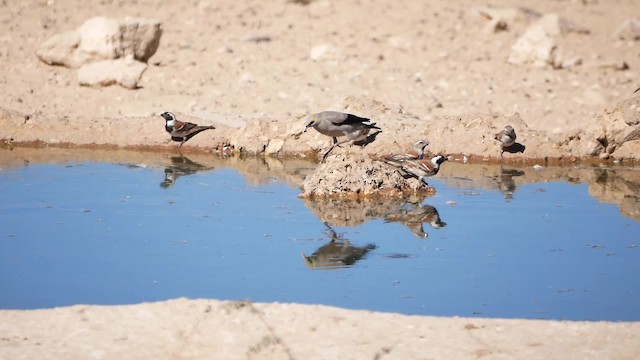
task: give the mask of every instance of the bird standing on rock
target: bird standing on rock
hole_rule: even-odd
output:
[[[315,114],[309,115],[305,128],[305,133],[308,128],[312,127],[322,134],[333,138],[333,144],[323,156],[323,162],[329,153],[337,146],[346,142],[353,141],[353,142],[365,140],[371,129],[382,130],[369,120],[371,119],[361,117],[351,114],[333,111],[325,111]],[[344,136],[345,140],[338,142],[337,137]]]
[[[189,122],[183,122],[177,119],[173,113],[169,112],[163,112],[160,116],[164,118],[165,122],[165,129],[171,136],[171,140],[181,143],[178,148],[181,148],[183,144],[194,136],[203,131],[216,128],[213,126],[200,126],[196,124]]]
[[[396,154],[385,156],[383,159],[386,161],[391,161],[414,160],[420,160],[424,158],[424,150],[430,143],[426,140],[419,140],[413,144],[412,148],[404,153],[400,154]]]
[[[503,157],[504,149],[514,145],[516,139],[516,135],[515,131],[511,125],[506,125],[499,133],[495,134],[494,139],[500,141],[501,151],[500,156]]]
[[[448,157],[441,155],[437,155],[430,159],[412,159],[396,161],[385,161],[386,163],[397,167],[408,176],[414,177],[421,181],[424,185],[428,186],[426,178],[436,175],[439,171],[441,164],[449,159]]]

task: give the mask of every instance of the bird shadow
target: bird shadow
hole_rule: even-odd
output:
[[[517,142],[511,145],[512,146],[502,148],[502,149],[504,152],[513,153],[524,153],[524,152],[526,148],[523,144]]]
[[[355,141],[353,143],[354,145],[358,145],[359,146],[364,147],[369,144],[376,140],[377,136],[383,131],[379,130],[369,135],[365,138],[361,140]]]

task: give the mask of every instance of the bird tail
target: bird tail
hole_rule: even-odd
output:
[[[376,127],[377,123],[366,123],[364,124],[367,128],[372,129],[383,130],[379,127],[377,125]]]

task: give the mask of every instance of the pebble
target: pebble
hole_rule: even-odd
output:
[[[542,170],[544,167],[540,165],[536,164],[533,167],[534,170]]]

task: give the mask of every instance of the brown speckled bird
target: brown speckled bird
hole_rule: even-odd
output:
[[[402,174],[414,177],[421,181],[424,185],[428,186],[426,178],[436,175],[439,171],[441,164],[449,159],[447,156],[441,155],[437,155],[430,159],[420,159],[422,160],[413,159],[397,161],[391,161],[385,160],[386,163],[393,166],[398,167]]]
[[[420,160],[424,158],[424,151],[426,147],[430,143],[426,140],[419,140],[413,144],[412,148],[403,153],[390,155],[383,157],[384,160],[389,161],[416,160]]]
[[[177,119],[173,113],[169,112],[163,112],[160,116],[164,118],[165,122],[165,129],[171,136],[171,140],[181,143],[178,148],[181,148],[183,144],[194,136],[203,131],[216,128],[213,126],[200,126],[196,124],[189,122],[183,122]]]

